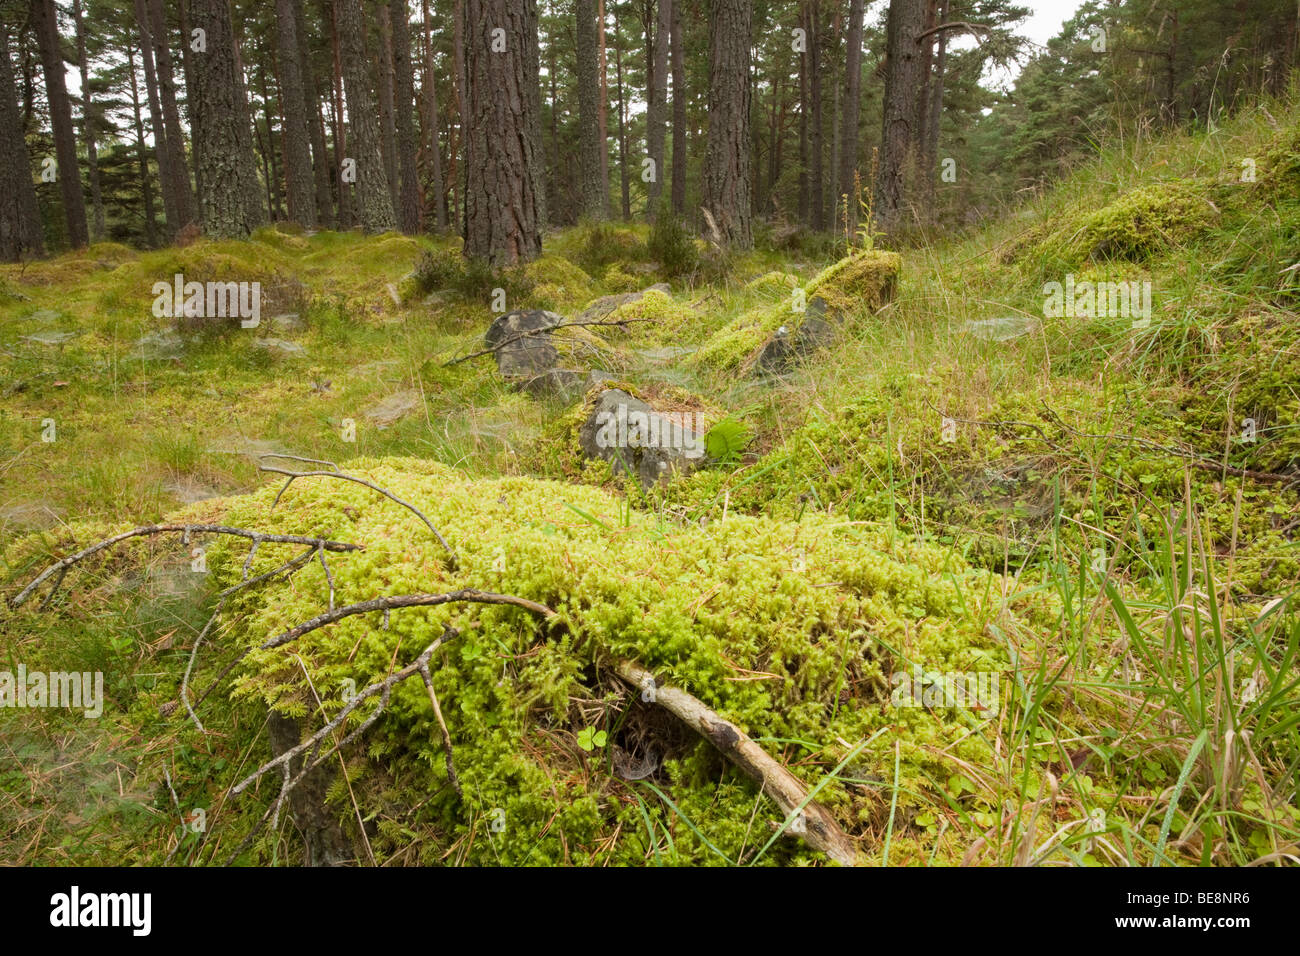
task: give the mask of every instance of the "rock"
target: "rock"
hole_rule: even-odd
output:
[[[602,296],[593,301],[580,313],[575,321],[580,322],[600,321],[620,307],[640,300],[647,292],[656,291],[667,295],[671,294],[671,289],[666,283],[658,283],[638,292]]]
[[[273,316],[270,321],[275,330],[284,333],[288,333],[302,331],[305,327],[305,323],[301,318],[299,313],[291,312]]]
[[[136,340],[134,348],[127,358],[139,360],[170,360],[182,358],[185,347],[185,340],[175,329],[168,327],[159,331],[148,333]]]
[[[836,336],[835,328],[825,318],[826,310],[824,301],[818,297],[809,302],[802,322],[792,331],[785,326],[778,329],[769,339],[756,359],[755,368],[760,372],[770,374],[781,374],[789,371],[800,361],[812,353],[830,345]]]
[[[62,317],[62,313],[58,311],[49,309],[40,309],[20,318],[27,321],[38,322],[48,322],[57,320]]]
[[[485,334],[485,346],[496,350],[495,355],[499,371],[506,379],[531,379],[554,368],[558,361],[559,355],[547,330],[564,323],[563,316],[544,310],[517,310],[495,318]]]
[[[421,396],[417,391],[405,390],[390,395],[379,403],[364,411],[363,415],[379,429],[387,428],[416,409],[421,403]]]
[[[581,393],[588,374],[581,370],[562,368],[552,368],[524,382],[524,389],[537,398],[556,396],[567,398]]]
[[[255,346],[274,352],[286,357],[302,357],[306,355],[306,349],[298,343],[278,338],[260,338],[253,340]]]
[[[704,429],[697,413],[659,412],[643,401],[619,389],[605,389],[597,398],[589,415],[579,429],[579,443],[584,454],[589,458],[614,462],[617,468],[627,468],[645,488],[668,479],[673,473],[686,474],[700,467],[705,459]]]

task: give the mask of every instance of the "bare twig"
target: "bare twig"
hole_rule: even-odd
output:
[[[651,317],[629,317],[616,320],[598,320],[575,322],[567,322],[541,329],[523,331],[488,348],[445,362],[442,367],[451,367],[490,354],[494,354],[507,346],[527,338],[547,334],[563,328],[606,326],[620,326],[640,322],[652,321]]]
[[[451,567],[454,571],[457,566],[457,556],[452,547],[421,511],[412,504],[380,486],[361,478],[339,471],[337,465],[333,462],[308,459],[297,459],[293,456],[277,455],[261,455],[260,459],[271,458],[292,458],[313,463],[330,465],[335,471],[294,471],[264,464],[259,465],[259,471],[289,476],[274,499],[271,508],[275,508],[284,493],[295,479],[309,477],[332,477],[362,485],[384,496],[406,508],[422,520],[450,556]]]
[[[313,550],[320,549],[333,552],[347,552],[364,550],[362,545],[303,536],[272,534],[228,526],[205,524],[165,524],[139,527],[103,540],[81,551],[60,560],[45,570],[8,602],[13,609],[21,606],[44,581],[58,573],[58,578],[41,607],[47,606],[61,583],[67,569],[95,554],[130,538],[180,532],[187,543],[192,533],[233,535],[248,538],[256,545],[262,542],[311,545]]]
[[[335,609],[319,615],[262,643],[257,649],[266,650],[282,646],[307,633],[351,616],[379,611],[387,612],[399,608],[441,605],[451,603],[474,603],[516,606],[544,618],[551,618],[557,613],[545,605],[515,596],[462,588],[456,591],[439,594],[416,594],[382,597]],[[195,705],[201,704],[250,652],[245,650],[226,666],[199,698]]]

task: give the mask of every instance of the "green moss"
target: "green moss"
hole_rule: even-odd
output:
[[[1194,236],[1211,220],[1214,210],[1199,183],[1180,180],[1140,187],[1125,193],[1112,203],[1085,219],[1072,245],[1087,257],[1098,259],[1123,259],[1142,261],[1160,251]]]
[[[892,299],[895,293],[901,267],[901,258],[897,253],[869,250],[843,259],[824,270],[809,283],[806,289],[808,301],[818,296],[825,301],[829,314],[854,315],[877,310]]]
[[[707,339],[688,359],[689,365],[723,371],[741,368],[749,361],[773,333],[783,325],[793,326],[792,318],[798,318],[787,309],[768,307],[760,307],[745,312],[733,319]]]
[[[617,826],[617,811],[597,798],[610,783],[596,768],[554,790],[544,748],[520,747],[519,740],[538,740],[539,712],[547,713],[552,736],[577,734],[570,699],[591,696],[588,667],[615,658],[637,659],[665,681],[684,687],[755,735],[809,741],[822,763],[844,753],[836,738],[857,739],[896,721],[910,766],[927,764],[922,743],[951,739],[950,714],[888,711],[887,674],[915,659],[931,670],[986,669],[1001,660],[963,591],[979,592],[983,576],[943,549],[913,546],[897,552],[880,530],[819,519],[796,526],[773,519],[737,517],[707,529],[666,527],[652,514],[641,515],[600,490],[521,478],[477,482],[437,465],[411,459],[359,460],[344,467],[418,505],[457,547],[461,569],[453,576],[426,528],[399,507],[363,488],[331,482],[296,482],[272,513],[273,487],[230,502],[224,518],[232,524],[366,542],[367,552],[331,558],[337,605],[389,594],[473,587],[528,597],[557,608],[564,626],[549,649],[533,618],[511,607],[459,606],[394,611],[388,624],[355,616],[282,649],[252,652],[234,685],[239,699],[258,699],[288,714],[306,716],[317,711],[302,668],[320,693],[327,716],[343,704],[333,690],[350,678],[361,688],[410,658],[451,624],[462,635],[436,657],[435,681],[451,731],[469,805],[484,814],[501,807],[516,832],[506,847],[481,843],[471,852],[486,863],[495,851],[518,863],[540,842],[544,860],[561,851],[561,834],[588,853]],[[371,769],[383,778],[405,777],[435,795],[426,813],[446,832],[465,832],[468,826],[443,787],[440,748],[423,689],[412,683],[395,692],[389,713],[372,732]],[[292,584],[238,597],[225,639],[249,648],[322,610],[326,596],[325,574],[318,564],[302,569]],[[755,798],[747,785],[716,806],[693,788],[714,786],[682,776],[674,790],[716,846],[736,853]],[[217,587],[240,580],[244,550],[224,544],[209,558]],[[834,783],[825,795],[850,828],[858,827],[854,793]],[[586,809],[560,832],[543,833],[557,809],[578,800]],[[257,573],[288,557],[290,551],[263,545],[251,571]],[[990,759],[973,734],[953,747],[968,759]],[[891,747],[863,757],[881,773],[892,767]],[[732,680],[739,673],[768,675],[762,680]]]

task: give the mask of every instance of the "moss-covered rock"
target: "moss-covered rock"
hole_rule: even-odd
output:
[[[901,257],[897,253],[874,250],[867,250],[842,259],[824,270],[809,283],[805,290],[809,301],[818,296],[825,301],[828,314],[835,317],[853,316],[875,311],[892,300],[896,290],[902,263]]]
[[[229,503],[224,519],[232,524],[364,542],[367,552],[330,558],[337,606],[381,595],[441,591],[468,586],[541,601],[559,612],[558,625],[547,628],[514,607],[447,605],[348,618],[279,649],[252,651],[235,682],[237,698],[260,700],[284,714],[320,722],[344,706],[340,686],[364,687],[414,657],[449,625],[460,635],[435,657],[434,680],[452,736],[465,804],[447,788],[438,731],[419,681],[398,687],[388,712],[368,733],[367,759],[350,770],[357,799],[369,809],[391,783],[424,795],[399,844],[411,853],[427,839],[451,842],[500,809],[507,823],[506,839],[472,841],[468,859],[484,862],[556,862],[567,851],[581,862],[612,838],[616,860],[641,853],[639,841],[615,836],[629,801],[605,799],[610,787],[626,789],[596,762],[580,774],[554,772],[569,761],[550,745],[574,740],[584,725],[609,730],[610,746],[633,747],[632,738],[620,731],[628,699],[585,710],[574,702],[601,697],[591,684],[603,662],[628,657],[653,670],[660,681],[685,688],[759,738],[793,741],[813,757],[790,765],[811,783],[846,753],[843,741],[889,734],[858,757],[864,774],[892,775],[895,741],[912,785],[939,745],[951,756],[978,762],[991,759],[982,735],[965,733],[988,716],[940,709],[890,707],[890,674],[919,664],[927,671],[1000,670],[1007,662],[982,625],[985,578],[948,550],[900,542],[872,527],[817,518],[795,523],[738,516],[708,528],[668,526],[597,489],[519,478],[474,480],[441,466],[411,459],[359,460],[344,467],[417,505],[456,547],[460,569],[453,574],[427,528],[398,506],[362,487],[336,482],[296,482],[271,512],[274,486]],[[738,854],[755,798],[751,786],[738,780],[736,798],[716,799],[716,771],[698,777],[699,759],[718,766],[707,744],[664,736],[658,756],[669,758],[656,784],[693,812],[693,825],[729,859]],[[234,599],[225,640],[250,648],[320,612],[327,602],[329,585],[318,562],[281,584]],[[833,780],[818,797],[855,833],[880,810],[873,795]],[[239,581],[246,550],[222,543],[208,559],[218,586]],[[712,852],[683,831],[676,838],[677,862],[704,862]],[[289,549],[263,544],[250,571],[255,574],[289,557]],[[339,796],[339,818],[352,816],[346,789]],[[398,847],[381,838],[380,855]],[[364,707],[345,726],[364,720]]]
[[[1123,259],[1142,261],[1161,250],[1194,236],[1210,221],[1215,211],[1199,183],[1180,180],[1146,186],[1126,192],[1113,202],[1085,219],[1072,245],[1086,257],[1096,259]]]

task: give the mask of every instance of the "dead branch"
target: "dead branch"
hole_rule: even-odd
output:
[[[692,695],[676,687],[657,684],[649,671],[630,661],[620,660],[613,663],[617,675],[636,689],[653,688],[654,702],[672,713],[701,735],[756,782],[787,816],[789,828],[811,846],[842,865],[856,866],[857,851],[854,843],[825,808],[810,798],[805,785],[735,725],[723,718]]]
[[[362,485],[384,496],[406,508],[422,520],[450,556],[451,567],[454,571],[457,566],[457,557],[454,550],[442,535],[422,512],[412,504],[381,487],[366,480],[340,471],[335,463],[329,461],[299,458],[295,456],[271,454],[259,456],[259,459],[274,458],[285,458],[317,464],[324,464],[336,469],[332,471],[315,470],[309,471],[293,471],[273,466],[259,464],[259,471],[289,476],[273,501],[271,509],[274,510],[282,496],[295,479],[307,477],[332,477]]]
[[[580,322],[566,322],[545,328],[521,332],[491,347],[445,362],[442,367],[450,367],[490,354],[494,354],[509,345],[527,338],[550,333],[556,330],[564,328],[603,326],[620,326],[640,322],[653,321],[648,317],[630,317],[617,320],[596,320]]]
[[[459,795],[463,795],[454,767],[451,741],[432,687],[429,663],[434,652],[447,641],[459,636],[454,628],[447,627],[439,637],[424,649],[412,663],[361,690],[328,722],[312,736],[267,762],[230,789],[231,796],[238,795],[254,782],[273,769],[281,768],[282,782],[277,798],[229,858],[226,865],[230,865],[252,841],[269,819],[274,827],[285,800],[293,789],[311,772],[364,733],[387,710],[393,688],[415,674],[420,674],[428,690],[442,734],[450,783]],[[379,705],[352,731],[322,754],[319,749],[321,742],[340,726],[361,703],[380,694]],[[310,754],[294,776],[291,769],[293,761],[309,749]]]
[[[516,596],[480,591],[476,589],[461,589],[456,591],[439,594],[416,594],[381,597],[325,612],[262,643],[257,649],[266,650],[282,646],[309,632],[351,616],[379,611],[385,611],[385,622],[389,611],[399,608],[441,605],[451,603],[474,603],[516,606],[545,618],[553,617],[557,612],[545,605]],[[225,667],[194,704],[200,705],[217,686],[252,650],[247,648]]]
[[[227,526],[204,524],[165,524],[139,527],[103,540],[81,551],[60,560],[45,570],[8,602],[13,609],[21,606],[42,583],[54,574],[59,575],[41,607],[47,606],[60,585],[68,569],[89,557],[130,538],[177,532],[183,533],[183,543],[188,544],[191,534],[223,534],[243,537],[253,541],[254,549],[263,542],[310,545],[315,551],[347,552],[365,550],[362,545],[319,538],[265,533]]]

